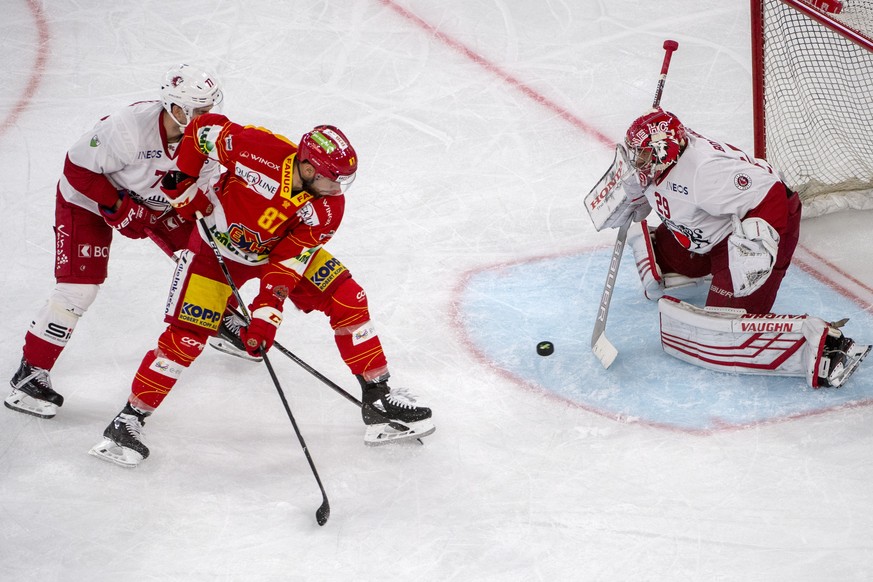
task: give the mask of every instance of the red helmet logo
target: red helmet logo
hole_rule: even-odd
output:
[[[682,143],[686,138],[686,132],[684,127],[675,115],[657,108],[638,118],[632,123],[625,136],[625,144],[636,168],[645,175],[652,176],[662,173],[679,159]]]

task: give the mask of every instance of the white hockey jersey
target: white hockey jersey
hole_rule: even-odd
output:
[[[759,205],[773,186],[781,181],[780,176],[766,161],[754,158],[730,144],[715,141],[688,130],[687,145],[677,162],[655,183],[651,183],[643,190],[648,202],[679,243],[693,253],[704,254],[733,232],[731,216],[735,215],[742,219],[750,211]]]
[[[136,201],[159,211],[167,210],[170,206],[160,187],[161,180],[168,171],[177,170],[175,156],[176,144],[168,144],[161,121],[162,105],[159,101],[146,101],[133,104],[100,120],[93,129],[80,137],[68,151],[67,155],[72,163],[92,172],[105,175],[114,187],[129,190]],[[58,185],[62,196],[70,203],[84,208],[96,214],[100,212],[97,203],[74,187],[66,175],[62,175]],[[210,161],[197,181],[203,187],[218,174],[218,165]]]

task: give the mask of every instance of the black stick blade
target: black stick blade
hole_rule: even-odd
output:
[[[324,526],[328,520],[330,515],[330,507],[326,498],[324,502],[316,512],[316,519],[319,526]]]

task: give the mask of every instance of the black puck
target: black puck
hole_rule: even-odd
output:
[[[554,353],[554,345],[549,341],[542,341],[537,344],[536,349],[538,355],[543,356],[548,356]]]

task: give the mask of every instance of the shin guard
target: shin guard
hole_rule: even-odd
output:
[[[140,410],[150,412],[157,408],[175,384],[183,372],[203,350],[206,339],[205,335],[170,325],[159,338],[158,348],[147,353],[143,359],[133,381],[129,402]]]

